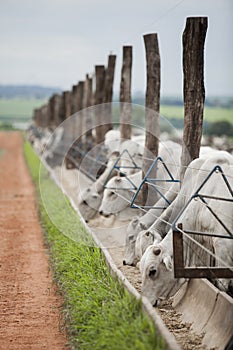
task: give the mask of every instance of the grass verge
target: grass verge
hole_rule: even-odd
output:
[[[119,350],[165,349],[165,343],[158,334],[151,320],[142,311],[141,301],[137,300],[124,289],[116,278],[111,276],[102,253],[100,249],[94,245],[77,216],[72,214],[67,221],[67,213],[60,204],[64,200],[64,196],[60,189],[53,183],[43,165],[39,176],[40,161],[27,141],[24,145],[25,157],[37,190],[41,220],[50,249],[55,278],[64,298],[64,311],[67,322],[69,339],[74,349],[96,350],[100,349]],[[86,242],[76,242],[66,236],[66,232],[61,233],[50,219],[43,204],[40,192],[41,187],[44,191],[48,190],[50,203],[56,209],[60,218],[66,222],[67,230],[75,227],[77,232],[86,237]],[[76,214],[70,204],[69,210]]]

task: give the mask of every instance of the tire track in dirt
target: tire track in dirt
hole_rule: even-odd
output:
[[[26,349],[66,349],[67,341],[65,333],[61,329],[63,322],[60,315],[62,300],[56,292],[49,267],[47,250],[44,245],[42,232],[39,221],[36,205],[34,188],[23,156],[22,145],[23,145],[21,133],[17,132],[0,132],[0,241],[0,349],[15,350]]]

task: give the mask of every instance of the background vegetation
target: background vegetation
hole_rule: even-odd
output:
[[[5,124],[12,124],[17,128],[22,123],[22,129],[31,120],[33,113],[33,109],[41,106],[46,103],[49,97],[54,93],[59,93],[62,91],[57,88],[48,88],[37,86],[0,86],[0,127],[4,128]],[[233,116],[233,98],[227,97],[212,97],[205,100],[204,123],[204,133],[211,135],[220,135],[224,134],[228,136],[232,136]],[[165,97],[161,99],[161,107],[160,111],[162,116],[168,119],[174,129],[183,129],[183,103],[182,98],[176,97]],[[140,126],[144,127],[144,114],[145,96],[141,93],[136,93],[133,97],[132,101],[135,105],[133,115],[133,123]],[[166,123],[162,123],[162,131],[170,131],[171,126]],[[119,110],[114,110],[114,121],[119,122]],[[118,101],[120,96],[116,95],[115,94],[114,101]]]

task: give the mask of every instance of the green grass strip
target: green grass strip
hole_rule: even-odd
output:
[[[164,340],[158,334],[152,321],[142,311],[141,301],[137,299],[126,291],[119,282],[110,273],[100,248],[96,247],[83,226],[70,204],[69,209],[73,213],[67,220],[67,205],[64,209],[59,203],[64,201],[64,195],[49,177],[45,168],[41,166],[41,172],[39,176],[40,161],[27,141],[24,145],[25,157],[37,190],[41,219],[47,241],[50,248],[51,258],[54,269],[55,279],[64,298],[64,310],[68,326],[68,334],[70,342],[74,349],[96,350],[100,349],[119,350],[156,349],[162,350],[166,348]],[[41,191],[48,190],[51,205],[59,209],[59,217],[65,222],[68,232],[61,233],[57,227],[50,219],[45,209],[41,196]],[[70,232],[74,231],[74,226],[80,236],[86,235],[86,241],[76,241],[70,238]]]

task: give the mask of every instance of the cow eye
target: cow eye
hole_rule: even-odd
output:
[[[149,273],[149,277],[153,279],[155,277],[157,270],[153,268],[151,269],[150,269]]]
[[[88,205],[86,201],[84,199],[83,203],[84,205]]]
[[[148,236],[149,238],[150,233],[148,230],[146,233],[147,238]]]
[[[112,191],[111,191],[109,194],[109,196],[112,196],[116,193]]]

